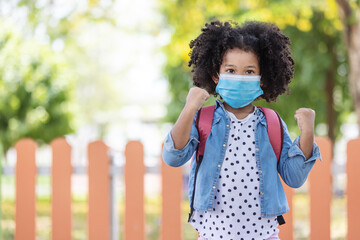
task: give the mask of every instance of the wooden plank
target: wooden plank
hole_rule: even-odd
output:
[[[88,208],[89,206],[88,215],[88,240],[110,239],[110,166],[110,162],[108,154],[108,147],[101,141],[97,141],[89,144],[88,149],[88,179],[89,187]]]
[[[182,212],[181,208],[182,204],[182,167],[171,167],[164,163],[163,159],[161,158],[161,169],[162,201],[161,229],[160,236],[162,240],[172,239],[173,240],[182,240]]]
[[[360,138],[356,139],[350,140],[347,145],[347,164],[346,168],[347,174],[347,188],[346,192],[347,196],[347,217],[348,227],[347,240],[360,240],[360,233],[359,229],[360,225],[360,189],[359,185],[360,181]]]
[[[286,185],[281,178],[280,178],[285,191],[285,192],[287,199],[289,205],[290,211],[285,214],[283,214],[283,216],[286,222],[284,225],[279,225],[279,229],[280,231],[279,235],[280,239],[293,240],[294,238],[294,234],[293,215],[293,198],[294,192],[293,188],[290,187]]]
[[[29,139],[23,139],[16,143],[15,148],[17,153],[16,174],[16,188],[15,227],[15,240],[35,240],[36,232],[36,194],[35,190],[36,182],[36,162],[35,160],[36,144],[33,140]]]
[[[52,196],[51,200],[52,206],[51,216],[52,220],[52,240],[72,240],[72,219],[71,202],[72,204],[71,195],[71,177],[72,173],[71,156],[71,148],[64,138],[59,138],[52,141],[51,145],[52,149],[52,173],[51,177],[52,181]]]
[[[125,155],[126,158],[124,175],[125,181],[125,203],[124,240],[145,240],[145,233],[144,229],[145,225],[144,204],[144,173],[145,173],[143,148],[142,144],[138,141],[131,141],[126,144]]]
[[[332,180],[331,173],[332,151],[332,145],[330,139],[324,137],[320,137],[315,139],[316,142],[319,146],[323,161],[321,162],[317,160],[316,164],[314,166],[309,175],[309,183],[310,205],[310,238],[308,239],[315,240],[321,239],[326,240],[330,239],[330,226],[331,220],[330,211],[332,195]]]

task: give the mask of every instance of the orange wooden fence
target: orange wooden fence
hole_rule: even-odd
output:
[[[111,165],[107,146],[101,141],[95,141],[88,146],[88,236],[88,240],[112,239],[110,216],[111,206],[110,193]],[[35,193],[36,177],[36,144],[31,139],[23,139],[18,142],[15,147],[17,154],[16,177],[16,208],[15,219],[16,223],[15,240],[36,240],[36,197]],[[52,170],[52,240],[72,240],[71,231],[72,220],[71,197],[71,178],[72,174],[71,155],[71,148],[64,138],[54,140],[51,144],[53,153]],[[126,162],[124,169],[125,193],[125,213],[124,240],[145,240],[144,185],[144,175],[146,171],[144,165],[144,152],[142,144],[136,141],[132,141],[127,144],[125,151]],[[323,158],[323,162],[317,161],[309,177],[310,217],[310,240],[323,240],[330,239],[330,209],[332,193],[331,165],[332,155],[332,147],[330,141],[326,138],[316,138]],[[160,240],[183,240],[183,224],[187,224],[181,210],[182,194],[182,168],[174,168],[166,166],[160,158],[161,163],[162,205]],[[347,218],[348,225],[347,240],[360,240],[360,233],[358,229],[360,225],[360,189],[358,185],[360,181],[360,139],[349,141],[347,151]],[[294,237],[292,211],[284,215],[287,223],[279,227],[281,239],[292,240]],[[286,186],[286,193],[291,207],[292,204],[293,190]]]

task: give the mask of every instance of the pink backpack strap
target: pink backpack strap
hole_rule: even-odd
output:
[[[281,154],[283,139],[284,134],[283,131],[283,127],[280,116],[279,116],[277,112],[271,109],[262,107],[257,107],[260,108],[264,112],[267,123],[267,129],[270,142],[277,158],[277,163],[279,163],[280,158]]]
[[[215,109],[215,105],[204,107],[203,107],[198,111],[196,121],[196,127],[198,131],[199,135],[199,141],[198,148],[196,154],[196,163],[197,163],[195,171],[194,180],[194,188],[192,197],[191,202],[190,204],[191,208],[189,215],[188,222],[190,222],[190,220],[194,212],[194,203],[196,184],[197,174],[202,161],[202,158],[204,154],[205,148],[205,144],[209,135],[211,131],[213,118]]]
[[[210,105],[212,106],[203,107],[198,111],[198,115],[196,121],[196,126],[198,130],[199,136],[199,142],[200,142],[198,146],[196,158],[197,164],[199,161],[199,156],[203,156],[204,154],[206,141],[211,131],[213,118],[215,109],[215,105]]]

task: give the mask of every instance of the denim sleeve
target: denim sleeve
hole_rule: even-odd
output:
[[[284,131],[284,140],[280,160],[278,166],[278,171],[286,184],[291,187],[297,188],[302,186],[306,180],[309,173],[318,158],[321,162],[322,160],[318,145],[314,141],[313,144],[312,156],[308,159],[306,159],[305,156],[299,146],[299,141],[300,137],[298,137],[292,142],[288,132],[286,124],[282,120]]]
[[[174,167],[178,167],[183,165],[189,160],[190,160],[197,148],[199,141],[199,137],[197,129],[195,125],[196,117],[196,115],[193,122],[193,123],[189,140],[185,146],[181,149],[180,150],[175,148],[173,140],[171,134],[171,130],[166,136],[163,148],[162,157],[165,163],[170,166]]]

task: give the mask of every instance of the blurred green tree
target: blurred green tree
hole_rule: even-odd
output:
[[[3,73],[0,85],[7,95],[0,96],[8,103],[8,98],[16,93],[16,104],[10,109],[22,107],[17,111],[7,112],[6,118],[1,112],[0,121],[10,128],[7,133],[0,132],[2,141],[6,141],[5,148],[11,146],[16,139],[26,136],[47,142],[53,138],[72,132],[81,124],[97,124],[104,129],[107,121],[99,118],[95,113],[112,109],[119,106],[119,93],[114,89],[113,82],[109,73],[105,71],[99,63],[99,50],[87,46],[81,38],[93,27],[105,23],[115,28],[115,17],[112,11],[114,1],[108,1],[88,0],[80,2],[66,2],[47,0],[2,0],[0,4],[0,16],[1,26],[7,26],[8,31],[1,34],[0,56],[3,60],[0,67]],[[32,109],[32,119],[37,116],[38,124],[43,121],[41,126],[47,131],[39,131],[26,119],[30,116],[26,108]],[[27,86],[39,87],[47,94],[43,94],[41,102],[33,100],[34,96],[33,89]],[[14,63],[11,70],[5,63],[10,60]],[[76,118],[71,117],[71,112],[76,113]]]
[[[358,128],[360,132],[360,68],[360,4],[360,0],[336,0],[339,6],[339,10],[344,29],[343,39],[346,45],[349,64],[349,83],[352,99],[354,104],[358,122]],[[360,135],[359,131],[357,135]]]
[[[318,130],[317,135],[327,135],[334,141],[339,134],[340,123],[353,110],[347,87],[347,73],[346,50],[341,41],[341,22],[338,16],[336,3],[330,0],[313,3],[309,1],[278,1],[274,2],[262,1],[236,1],[232,0],[217,2],[205,0],[193,1],[182,1],[162,1],[162,9],[166,17],[165,21],[173,32],[170,43],[163,49],[168,58],[165,70],[170,84],[171,100],[168,106],[167,121],[175,122],[185,102],[187,92],[191,84],[190,70],[187,66],[189,49],[188,43],[197,36],[205,22],[210,21],[214,16],[221,20],[233,20],[240,23],[246,20],[270,21],[276,23],[291,39],[293,56],[295,60],[295,76],[290,85],[290,96],[285,94],[279,97],[276,103],[268,104],[263,101],[258,104],[272,108],[279,112],[292,132],[298,134],[297,125],[293,117],[296,109],[302,107],[309,107],[315,109],[317,114],[316,124],[325,123],[327,127],[326,132]],[[215,99],[211,99],[207,104],[212,104]]]
[[[22,34],[16,32],[7,24],[0,20],[0,27],[2,30],[0,33],[0,126],[1,142],[6,152],[18,139],[25,137],[30,137],[39,141],[47,143],[56,137],[62,136],[73,131],[71,124],[72,114],[70,102],[71,102],[71,89],[70,80],[76,76],[70,69],[65,60],[55,53],[46,45],[42,45],[33,39],[29,38],[25,39]]]

